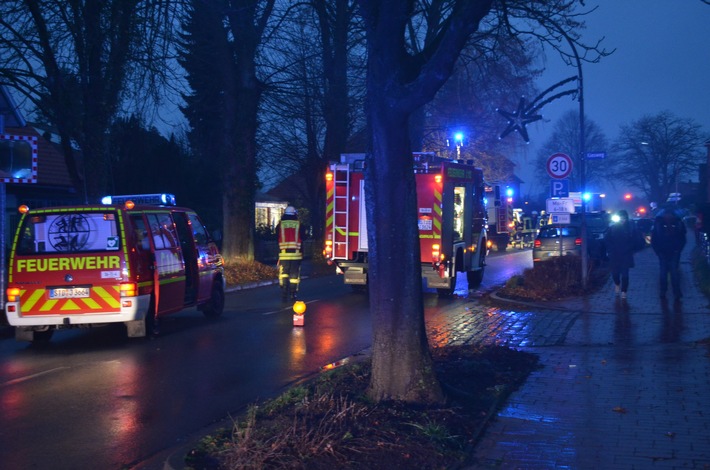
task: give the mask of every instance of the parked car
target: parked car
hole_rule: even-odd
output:
[[[604,211],[599,211],[595,212],[586,212],[586,222],[587,238],[588,242],[587,251],[590,259],[601,260],[606,257],[606,249],[603,240],[604,235],[611,222],[610,214]],[[571,224],[581,226],[581,214],[571,214]]]
[[[582,240],[580,232],[580,227],[576,225],[558,224],[548,224],[541,228],[534,242],[532,253],[534,265],[557,256],[581,256],[581,250]]]
[[[652,218],[639,218],[637,219],[633,219],[635,225],[637,229],[643,236],[645,240],[647,246],[651,246],[651,234],[654,222]]]

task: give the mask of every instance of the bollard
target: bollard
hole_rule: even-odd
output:
[[[296,301],[293,306],[294,315],[293,316],[293,326],[304,326],[304,315],[306,308],[306,304],[302,301]]]

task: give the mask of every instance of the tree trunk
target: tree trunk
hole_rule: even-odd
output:
[[[372,125],[372,149],[367,159],[366,187],[370,276],[369,280],[370,306],[373,317],[373,338],[372,375],[368,395],[377,401],[394,399],[420,403],[437,403],[443,401],[443,394],[435,374],[426,336],[423,305],[419,241],[416,217],[416,191],[411,152],[407,127],[408,113],[388,108],[384,100],[370,100]],[[386,158],[373,159],[372,154],[386,156]]]
[[[367,200],[370,306],[373,317],[373,346],[372,375],[368,395],[378,401],[391,399],[422,403],[443,402],[443,394],[434,370],[425,330],[415,182],[409,136],[410,114],[430,100],[450,75],[456,60],[467,39],[490,9],[490,0],[455,2],[440,41],[435,41],[413,60],[404,46],[404,31],[413,11],[413,3],[406,0],[382,2],[375,0],[360,0],[360,10],[365,21],[368,42],[367,111],[370,130],[370,146],[366,163],[366,196]]]
[[[257,184],[256,153],[257,116],[261,93],[261,87],[257,81],[253,81],[254,87],[242,87],[236,93],[237,97],[231,110],[234,114],[230,120],[235,123],[233,129],[226,131],[233,133],[232,137],[227,139],[230,150],[225,159],[226,170],[223,182],[223,210],[224,232],[222,252],[226,259],[239,258],[252,261],[254,257],[255,209],[255,196]]]

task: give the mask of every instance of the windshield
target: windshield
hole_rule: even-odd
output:
[[[561,236],[564,237],[578,237],[578,228],[574,226],[548,226],[540,230],[539,238],[556,238]]]
[[[72,212],[50,213],[26,216],[20,229],[16,252],[20,255],[60,253],[75,253],[101,251],[117,251],[120,247],[120,239],[117,228],[115,211],[103,211],[101,212]]]
[[[586,218],[586,224],[589,231],[596,232],[603,232],[608,228],[609,224],[609,218],[608,214],[604,213],[587,213]],[[581,225],[581,219],[580,214],[572,214],[571,220],[573,225]]]

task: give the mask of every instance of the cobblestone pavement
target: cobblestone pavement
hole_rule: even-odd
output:
[[[445,340],[452,344],[503,344],[538,354],[543,368],[532,373],[524,385],[514,393],[494,419],[476,447],[471,469],[641,469],[710,468],[710,308],[708,300],[694,284],[690,256],[694,241],[690,238],[681,264],[683,297],[682,303],[662,302],[658,294],[658,265],[650,247],[636,255],[636,267],[632,269],[628,302],[615,297],[611,282],[602,290],[588,297],[541,305],[504,304],[496,308],[471,305],[462,312],[451,316],[448,325],[428,329],[434,344]]]

